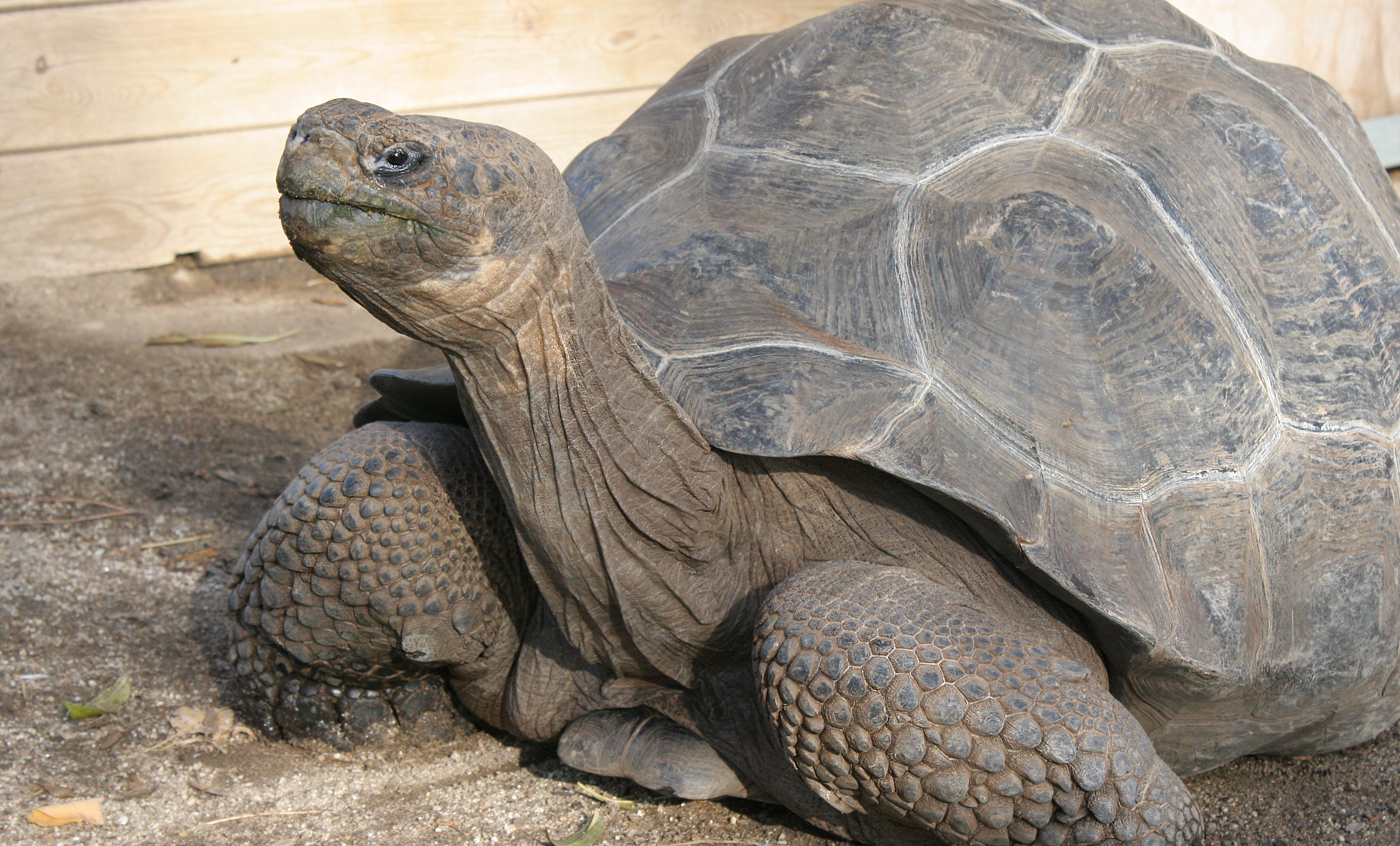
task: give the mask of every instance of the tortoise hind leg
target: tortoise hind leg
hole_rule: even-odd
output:
[[[1157,756],[1138,722],[1081,666],[1019,636],[958,596],[911,570],[842,561],[804,569],[781,583],[767,598],[757,629],[756,664],[766,712],[784,749],[809,788],[838,811],[882,817],[952,842],[1189,844],[1200,841],[1201,817],[1183,784]]]
[[[423,739],[446,737],[464,724],[444,686],[442,668],[485,671],[515,651],[514,637],[527,588],[504,510],[469,434],[461,426],[380,422],[351,431],[312,458],[279,497],[252,536],[238,567],[229,606],[235,617],[231,658],[236,670],[257,693],[252,704],[264,729],[291,736],[308,736],[342,747],[404,729]]]

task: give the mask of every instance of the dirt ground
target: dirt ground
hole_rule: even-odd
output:
[[[0,841],[15,844],[475,844],[539,844],[568,835],[600,810],[606,844],[816,844],[832,842],[777,808],[749,802],[679,802],[648,794],[621,781],[585,777],[560,763],[549,746],[525,744],[486,730],[426,748],[402,742],[346,753],[249,737],[176,734],[170,719],[182,705],[207,713],[232,704],[224,595],[246,534],[306,457],[347,429],[352,410],[370,395],[364,379],[374,367],[431,364],[433,353],[388,332],[295,260],[282,259],[203,268],[190,261],[142,272],[0,286],[0,602]],[[1400,844],[1400,735],[1393,731],[1367,746],[1324,757],[1244,760],[1189,781],[1208,819],[1208,844],[1249,846],[1338,843]],[[74,799],[105,797],[105,824],[39,828],[26,815],[70,792]],[[124,674],[131,676],[132,698],[119,714],[73,722],[62,703],[86,701]],[[279,341],[237,347],[147,346],[146,339],[171,333],[238,333],[262,337],[298,330]],[[576,788],[577,781],[636,803],[627,808],[593,799]],[[114,509],[127,513],[80,522],[14,523],[79,518]]]

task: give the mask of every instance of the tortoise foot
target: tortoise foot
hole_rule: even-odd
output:
[[[229,602],[236,619],[230,659],[255,693],[254,717],[270,734],[315,738],[339,747],[381,740],[402,730],[419,740],[449,738],[467,725],[444,687],[443,669],[468,678],[490,674],[494,654],[513,647],[515,623],[507,606],[524,589],[508,521],[471,437],[461,426],[379,422],[352,431],[312,458],[278,499],[249,540]]]
[[[600,710],[589,713],[571,723],[559,739],[558,752],[561,761],[574,768],[597,775],[626,778],[654,792],[686,799],[711,799],[723,797],[758,798],[706,741],[668,718],[646,708]]]
[[[395,685],[364,687],[345,684],[342,679],[298,667],[288,657],[267,644],[260,644],[257,635],[238,625],[231,654],[243,682],[242,708],[256,726],[272,737],[319,741],[342,751],[406,739],[419,743],[450,740],[473,729],[471,724],[449,694],[441,672],[429,671]]]
[[[806,569],[782,582],[767,599],[757,630],[756,662],[765,708],[781,744],[810,789],[839,811],[879,816],[953,842],[1048,844],[1076,843],[1199,844],[1203,821],[1180,779],[1160,760],[1136,719],[1081,665],[1010,632],[1014,630],[913,571],[843,561]]]

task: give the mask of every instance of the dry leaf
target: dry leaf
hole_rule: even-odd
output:
[[[344,306],[348,305],[348,301],[337,299],[316,297],[312,299],[313,303],[329,306]]]
[[[326,357],[307,354],[296,353],[296,357],[306,363],[327,369],[339,369],[345,366],[344,362]]]
[[[251,487],[255,485],[255,480],[248,476],[229,469],[216,469],[212,471],[213,475],[222,480],[241,487]]]
[[[46,806],[33,810],[27,818],[29,822],[40,826],[49,827],[78,822],[86,822],[98,825],[103,824],[103,817],[100,805],[106,799],[98,798]]]
[[[129,699],[131,694],[130,677],[124,674],[114,684],[100,692],[86,703],[82,704],[65,702],[70,719],[79,720],[119,712]]]
[[[254,734],[249,728],[237,722],[233,711],[229,708],[218,708],[210,711],[182,706],[170,719],[170,725],[175,730],[177,737],[202,737],[219,742],[241,735],[250,737]]]
[[[143,550],[147,550],[200,541],[212,538],[214,534],[203,534],[142,544],[136,549]],[[203,478],[207,478],[206,474]]]
[[[31,781],[28,783],[42,792],[59,799],[69,799],[76,795],[74,791],[66,787],[46,783],[38,781]]]
[[[552,835],[547,835],[552,846],[591,846],[599,840],[604,832],[605,824],[599,811],[595,810],[590,820],[571,835],[561,840],[554,839]]]
[[[233,333],[214,333],[192,334],[173,333],[146,339],[146,345],[190,345],[200,347],[227,347],[270,343],[298,334],[301,330],[295,329],[287,332],[269,336],[255,336]]]
[[[183,554],[177,557],[177,561],[188,561],[216,557],[221,554],[221,549],[213,547],[207,547],[202,549]]]
[[[613,804],[619,808],[625,810],[633,808],[636,804],[634,800],[617,797],[581,782],[576,782],[576,789],[585,795],[602,802]]]
[[[180,706],[169,721],[171,726],[178,734],[183,735],[201,733],[200,729],[206,716],[204,710]]]
[[[203,782],[190,778],[187,783],[190,787],[196,790],[209,795],[220,797],[226,797],[232,795],[234,791],[231,785],[218,783],[212,778]]]
[[[130,775],[121,784],[121,789],[112,797],[119,801],[126,801],[146,797],[155,793],[157,786],[154,782],[143,779],[139,776]]]

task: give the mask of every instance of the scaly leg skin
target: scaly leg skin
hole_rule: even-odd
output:
[[[287,487],[250,538],[229,603],[235,618],[231,658],[238,672],[262,693],[257,719],[270,732],[319,739],[341,748],[394,734],[397,726],[422,739],[448,738],[466,725],[445,689],[442,667],[468,676],[499,664],[519,646],[515,636],[528,612],[528,588],[505,510],[467,430],[452,425],[380,422],[353,430],[316,455]]]
[[[367,679],[360,684],[348,683],[353,675],[314,670],[299,664],[242,624],[235,623],[232,652],[246,694],[239,703],[253,715],[251,721],[269,735],[318,740],[342,750],[386,740],[401,731],[421,741],[450,740],[468,725],[458,715],[439,674],[428,670],[417,675],[405,674],[397,685],[383,678]]]
[[[968,601],[911,570],[842,561],[804,569],[781,583],[766,600],[756,632],[755,660],[765,708],[782,746],[808,787],[837,811],[861,813],[932,832],[936,843],[1041,844],[1129,843],[1156,846],[1200,843],[1202,819],[1183,783],[1156,755],[1141,725],[1079,663],[1061,658],[998,623],[993,612],[969,607]]]

